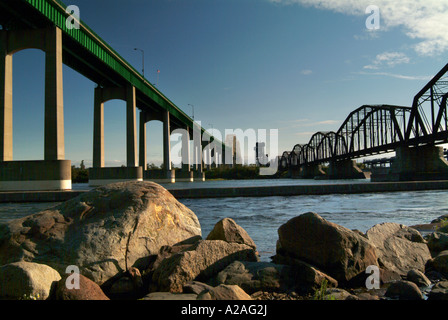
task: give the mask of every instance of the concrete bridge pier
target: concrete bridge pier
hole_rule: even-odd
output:
[[[290,178],[297,179],[301,178],[301,171],[299,166],[290,166],[288,169],[288,174]]]
[[[387,175],[384,176],[372,175],[372,181],[409,181],[432,180],[448,180],[448,163],[443,154],[443,148],[441,147],[430,145],[414,147],[400,147],[396,149],[396,156]]]
[[[103,88],[99,87],[95,88],[94,103],[94,128],[93,151],[93,167],[89,169],[89,186],[98,186],[115,182],[130,181],[143,181],[143,167],[137,165],[137,146],[136,111],[136,96],[135,87],[129,86],[124,88]],[[105,167],[104,148],[104,103],[113,99],[118,99],[126,101],[126,151],[127,167]]]
[[[194,173],[191,169],[190,150],[190,134],[189,127],[186,127],[181,137],[182,141],[182,150],[181,148],[182,156],[182,166],[181,170],[176,170],[176,181],[183,182],[194,182]]]
[[[326,173],[322,170],[322,165],[318,164],[313,164],[311,165],[303,165],[300,169],[299,173],[299,177],[303,179],[308,179],[321,178],[326,176]]]
[[[203,161],[202,146],[201,141],[197,141],[193,138],[194,166],[194,172],[193,177],[194,175],[194,181],[205,181],[205,173],[203,170]]]
[[[144,169],[143,176],[144,180],[152,181],[158,183],[175,183],[176,179],[176,173],[171,164],[170,147],[171,149],[170,138],[171,134],[170,115],[169,111],[164,111],[163,114],[149,114],[142,111],[140,115],[140,138],[139,163]],[[159,120],[163,122],[163,169],[148,169],[146,163],[146,123],[152,120]]]
[[[345,160],[341,161],[334,161],[330,163],[327,175],[328,179],[365,179],[366,177],[364,173],[357,165],[355,160]]]
[[[63,102],[63,86],[62,35],[60,28],[52,27],[45,29],[9,31],[0,30],[0,190],[60,190],[71,189],[71,161],[65,159]],[[44,160],[26,161],[13,161],[13,103],[12,99],[13,81],[12,77],[13,71],[13,54],[21,50],[31,48],[39,49],[45,52],[45,112],[44,147]]]

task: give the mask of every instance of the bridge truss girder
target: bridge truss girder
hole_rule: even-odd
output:
[[[435,75],[421,91],[414,97],[412,109],[405,138],[409,141],[409,145],[417,146],[421,144],[438,144],[448,142],[448,122],[447,109],[448,87],[448,64]],[[429,120],[426,115],[429,114]]]
[[[388,105],[364,105],[352,112],[343,123],[337,132],[332,131],[328,132],[318,132],[313,135],[307,144],[296,144],[291,152],[286,152],[282,155],[283,165],[296,167],[306,165],[351,159],[391,151],[404,142],[406,130],[407,120],[412,109],[407,107]]]

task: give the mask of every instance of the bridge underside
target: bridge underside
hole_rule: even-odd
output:
[[[71,160],[65,160],[63,88],[63,63],[97,84],[92,104],[94,117],[93,140],[93,166],[89,171],[90,184],[94,186],[119,181],[138,181],[148,179],[158,182],[192,181],[204,181],[202,152],[212,139],[208,133],[175,105],[131,66],[105,42],[81,21],[79,29],[73,30],[67,27],[65,22],[68,15],[65,11],[65,5],[55,0],[1,0],[0,6],[0,190],[58,190],[71,189]],[[13,157],[13,114],[12,91],[13,55],[18,51],[32,48],[45,51],[45,114],[44,159],[33,161],[15,161]],[[126,102],[126,166],[114,168],[105,167],[104,148],[104,103],[113,99],[119,99]],[[163,153],[164,169],[148,171],[146,163],[146,123],[152,120],[163,121]],[[170,136],[175,129],[182,129],[182,170],[173,170],[170,152]],[[225,156],[225,145],[215,140],[212,144],[223,148],[214,148],[213,161],[218,162],[217,158]],[[192,141],[195,164],[192,169],[190,158],[190,141]],[[136,122],[138,109],[140,113],[140,125]],[[137,143],[137,130],[140,130],[140,141]]]

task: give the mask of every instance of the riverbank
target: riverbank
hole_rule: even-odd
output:
[[[419,181],[397,182],[340,183],[336,184],[334,183],[295,185],[254,186],[234,187],[216,187],[210,188],[192,187],[176,188],[175,184],[168,188],[171,194],[178,199],[215,198],[240,197],[258,197],[281,196],[314,195],[343,194],[353,194],[387,192],[423,191],[434,190],[448,190],[448,181],[443,180],[441,181]],[[59,202],[66,201],[88,191],[89,190],[68,190],[66,191],[22,191],[0,192],[0,203],[42,202]]]

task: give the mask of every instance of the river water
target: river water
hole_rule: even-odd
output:
[[[409,225],[428,223],[440,216],[448,213],[448,190],[434,191],[402,192],[335,195],[272,197],[221,198],[199,199],[178,199],[196,214],[201,224],[203,239],[207,236],[217,222],[223,218],[228,217],[233,219],[246,230],[256,244],[262,261],[270,261],[270,257],[275,254],[275,248],[278,237],[277,231],[279,227],[290,219],[301,214],[312,211],[317,213],[326,219],[350,229],[357,229],[364,232],[374,225],[383,222],[394,222]],[[369,180],[346,181],[348,180],[332,181],[284,179],[278,180],[209,181],[194,183],[178,183],[170,185],[164,185],[167,189],[180,188],[255,186],[303,185],[337,183],[369,183]],[[11,204],[0,204],[0,223],[31,214],[55,205],[55,203],[33,203]],[[75,184],[72,189],[88,189],[87,185]]]

